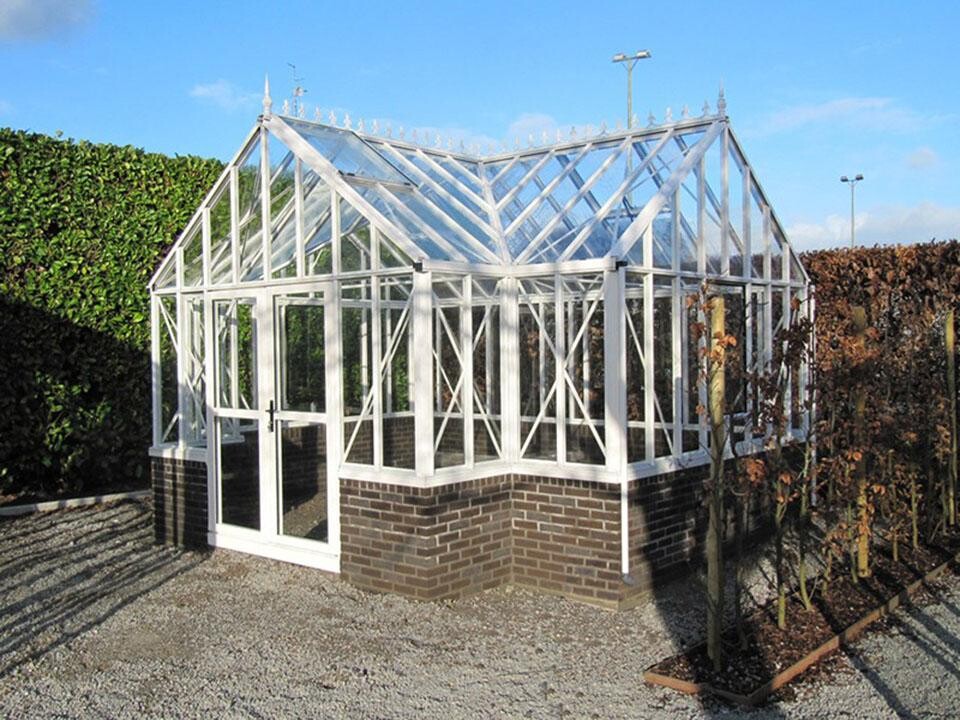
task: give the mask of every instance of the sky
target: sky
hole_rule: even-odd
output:
[[[864,174],[855,191],[857,244],[909,243],[960,237],[960,60],[955,52],[960,3],[924,1],[686,2],[527,2],[523,0],[360,2],[209,0],[0,0],[0,126],[144,148],[149,151],[230,159],[260,113],[264,75],[269,74],[275,109],[292,93],[295,64],[310,118],[317,106],[328,112],[447,135],[467,141],[513,143],[515,137],[626,120],[626,72],[610,60],[615,53],[649,49],[652,55],[634,70],[634,111],[645,125],[650,112],[661,122],[669,106],[677,118],[685,104],[697,115],[707,100],[713,108],[722,85],[732,126],[795,247],[802,250],[850,243],[850,191],[839,176]]]

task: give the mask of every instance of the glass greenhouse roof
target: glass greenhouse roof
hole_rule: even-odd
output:
[[[392,241],[403,258],[499,266],[531,265],[613,257],[629,263],[704,274],[806,281],[806,275],[788,247],[784,233],[722,112],[626,130],[619,130],[482,156],[437,146],[426,147],[388,133],[366,132],[363,128],[339,127],[276,114],[263,116],[257,132],[232,165],[236,186],[223,179],[207,200],[211,232],[217,234],[216,217],[229,219],[227,194],[239,192],[240,218],[234,243],[239,245],[239,265],[218,236],[209,241],[221,264],[211,262],[211,277],[230,274],[233,261],[237,281],[256,280],[264,252],[272,256],[267,268],[290,267],[278,276],[304,275],[298,242],[305,242],[307,254],[328,243],[332,232],[332,196],[351,203]],[[260,197],[266,184],[271,215],[269,251],[264,250]],[[199,213],[181,237],[180,246],[199,247]],[[163,267],[153,285],[164,288]],[[259,177],[269,169],[266,183]]]

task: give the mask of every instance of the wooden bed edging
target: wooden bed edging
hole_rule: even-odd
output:
[[[947,569],[951,562],[960,561],[960,552],[952,558],[934,568],[921,578],[911,583],[887,601],[844,630],[834,636],[767,682],[746,695],[740,694],[714,687],[708,683],[694,683],[654,672],[648,669],[643,674],[644,681],[650,684],[663,686],[688,694],[711,694],[739,705],[750,706],[758,705],[774,692],[785,685],[808,669],[823,657],[856,639],[869,625],[893,611],[908,600],[922,585],[937,578]]]
[[[151,489],[138,491],[108,494],[86,497],[65,499],[29,504],[0,507],[0,517],[10,517],[42,512],[48,512],[65,509],[77,508],[125,500],[137,500],[150,497],[152,493]]]

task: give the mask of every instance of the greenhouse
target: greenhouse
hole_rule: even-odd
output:
[[[723,295],[727,330],[737,338],[736,352],[748,370],[770,364],[775,336],[794,313],[812,313],[809,282],[729,124],[722,94],[715,110],[640,127],[583,132],[485,152],[331,116],[309,122],[302,111],[275,114],[267,92],[262,115],[151,280],[154,397],[152,462],[158,540],[244,551],[336,572],[364,587],[425,598],[454,597],[509,581],[612,606],[649,587],[652,577],[682,564],[690,553],[699,491],[711,459],[700,370],[702,339],[693,330],[703,310],[689,300],[706,281],[711,293]],[[732,455],[764,451],[764,435],[756,426],[758,392],[743,373],[726,382]],[[802,438],[808,427],[805,366],[792,368],[790,434]]]

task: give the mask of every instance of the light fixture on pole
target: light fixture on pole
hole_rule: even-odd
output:
[[[632,70],[637,61],[651,57],[651,53],[647,50],[641,50],[629,56],[624,53],[619,53],[613,56],[612,62],[617,63],[623,63],[627,71],[627,128],[631,130],[633,121],[632,100]]]
[[[852,180],[846,176],[841,176],[840,181],[850,185],[851,194],[850,227],[850,244],[851,250],[855,245],[855,188],[856,184],[864,179],[863,174],[857,174]]]

